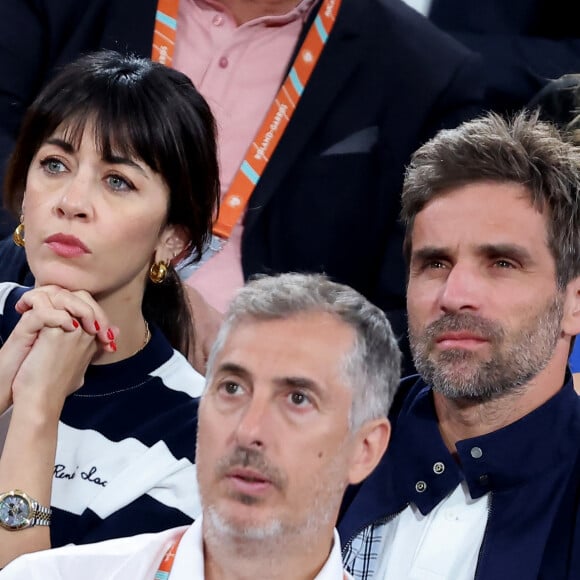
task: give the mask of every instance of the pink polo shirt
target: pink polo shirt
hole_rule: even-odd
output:
[[[282,16],[261,17],[237,26],[230,12],[216,0],[181,0],[179,4],[177,39],[173,63],[175,68],[187,74],[208,102],[215,116],[218,130],[218,147],[222,195],[226,192],[282,81],[303,25],[314,0],[303,0],[290,12]],[[241,248],[242,224],[238,224],[224,249],[192,274],[186,282],[198,290],[211,305],[221,311],[225,310],[235,291],[243,285],[241,261]]]

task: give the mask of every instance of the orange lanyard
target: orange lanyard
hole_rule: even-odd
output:
[[[333,27],[342,0],[324,0],[319,8],[318,13],[299,50],[286,77],[272,103],[253,141],[246,152],[245,157],[221,203],[219,214],[213,228],[213,233],[224,239],[228,239],[234,227],[242,217],[252,194],[287,126],[296,108]],[[159,0],[153,39],[152,59],[171,67],[173,59],[177,26],[178,0]]]
[[[155,573],[154,580],[166,580],[168,579],[173,566],[177,550],[180,542],[185,532],[182,532],[174,543],[170,547],[166,552],[164,556],[159,565],[157,572]]]
[[[179,0],[158,0],[153,39],[152,54],[151,59],[171,67],[172,65],[175,46]]]

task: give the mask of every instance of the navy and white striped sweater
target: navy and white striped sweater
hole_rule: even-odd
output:
[[[51,526],[51,540],[54,547],[70,543],[82,544],[106,539],[162,530],[191,522],[201,511],[198,496],[194,461],[198,403],[204,382],[203,377],[192,368],[184,357],[172,348],[159,329],[151,325],[152,337],[145,349],[128,359],[108,365],[88,366],[83,387],[66,399],[59,426],[52,494],[53,522]],[[4,341],[19,320],[13,306],[26,288],[3,282],[0,286],[0,338]],[[8,411],[0,420],[6,424],[11,417]]]

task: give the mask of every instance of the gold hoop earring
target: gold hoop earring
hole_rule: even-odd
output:
[[[21,247],[25,247],[24,229],[24,225],[25,224],[21,223],[15,228],[13,235],[13,241],[17,246]]]
[[[168,271],[168,263],[162,260],[152,264],[149,271],[149,277],[152,282],[156,284],[159,284],[165,281]]]

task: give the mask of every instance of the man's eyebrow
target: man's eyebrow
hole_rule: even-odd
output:
[[[314,393],[317,397],[321,398],[323,397],[323,393],[318,383],[311,379],[305,377],[295,376],[282,376],[274,379],[274,382],[277,386],[285,388],[293,388]]]
[[[523,263],[530,263],[534,261],[532,256],[526,248],[518,244],[508,243],[490,243],[477,246],[477,253],[483,256],[490,257],[502,257],[511,258]],[[426,246],[412,252],[411,257],[411,261],[424,262],[448,259],[450,254],[449,250],[443,247],[431,246]]]
[[[509,243],[498,243],[496,244],[484,244],[479,247],[480,253],[488,257],[504,257],[513,259],[523,264],[532,263],[534,260],[529,251],[521,245]]]
[[[423,262],[435,260],[447,259],[449,255],[449,251],[443,247],[431,246],[426,246],[419,249],[412,251],[411,256],[411,262],[416,261]]]
[[[300,376],[294,376],[282,376],[274,378],[273,382],[278,388],[283,389],[291,388],[313,393],[320,399],[324,398],[323,390],[317,382],[309,378]],[[252,380],[252,373],[239,364],[233,362],[225,361],[219,365],[213,375],[230,373],[248,381]]]
[[[236,363],[225,361],[218,366],[214,374],[221,373],[229,373],[237,375],[245,379],[251,377],[251,373],[247,369],[240,365]]]

